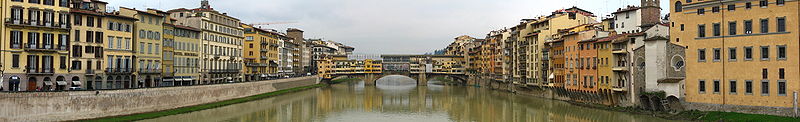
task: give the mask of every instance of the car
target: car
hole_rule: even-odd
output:
[[[79,87],[70,87],[69,90],[72,91],[85,90],[83,88]]]

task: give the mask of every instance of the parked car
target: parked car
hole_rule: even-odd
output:
[[[79,87],[70,87],[69,90],[72,91],[85,90],[83,88]]]

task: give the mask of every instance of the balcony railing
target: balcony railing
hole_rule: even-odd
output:
[[[26,43],[27,44],[23,44],[25,50],[34,51],[53,51],[51,52],[60,51],[66,51],[66,46],[62,45],[55,45],[49,44],[45,45],[41,45]]]
[[[54,69],[52,68],[41,68],[31,67],[27,67],[26,69],[26,73],[30,75],[41,75],[54,74]]]
[[[128,68],[106,68],[105,72],[108,73],[119,74],[123,74],[132,73],[132,70]]]
[[[62,22],[53,22],[37,20],[30,20],[15,18],[6,18],[5,21],[6,24],[11,25],[26,26],[41,27],[45,27],[57,29],[70,29],[71,27],[72,26],[68,23]]]
[[[148,73],[146,74],[155,73],[161,73],[161,69],[156,69],[144,68],[140,68],[138,71],[138,73]]]
[[[237,69],[211,69],[210,72],[213,73],[238,73],[241,71]]]

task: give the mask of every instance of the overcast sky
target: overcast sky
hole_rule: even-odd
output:
[[[244,23],[283,22],[296,22],[298,23],[265,26],[265,28],[274,28],[282,31],[289,27],[302,28],[306,33],[306,38],[321,38],[335,41],[356,47],[356,53],[367,54],[420,54],[443,48],[454,40],[453,38],[462,35],[467,35],[483,39],[488,31],[500,29],[518,24],[520,19],[546,15],[555,10],[576,6],[592,12],[599,16],[605,16],[619,8],[628,5],[639,5],[641,0],[210,0],[211,6],[216,10],[238,18]],[[200,4],[200,0],[104,0],[115,8],[121,6],[140,9],[147,8],[154,8],[162,10],[168,10],[178,8],[197,8]],[[666,13],[669,8],[668,0],[661,0],[663,9],[662,13]]]

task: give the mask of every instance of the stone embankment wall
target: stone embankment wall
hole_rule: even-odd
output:
[[[23,121],[63,121],[96,118],[110,116],[114,116],[148,112],[165,110],[220,101],[256,95],[290,88],[313,85],[319,83],[318,77],[301,77],[287,79],[253,82],[211,85],[176,87],[153,88],[141,89],[109,90],[98,91],[100,92],[90,91],[52,92],[31,92],[9,93],[0,93],[0,122]]]

